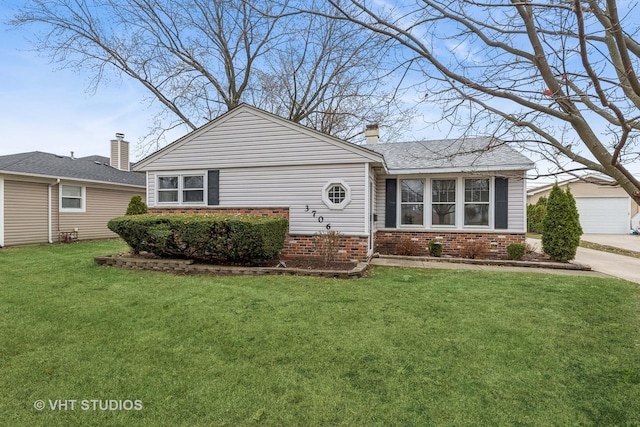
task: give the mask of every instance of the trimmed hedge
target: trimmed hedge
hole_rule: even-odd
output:
[[[108,228],[124,239],[135,252],[146,251],[162,257],[183,258],[204,261],[215,261],[250,262],[271,259],[278,255],[283,248],[289,222],[283,218],[233,214],[144,214],[114,218],[108,222]]]

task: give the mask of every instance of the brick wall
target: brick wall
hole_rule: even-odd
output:
[[[289,218],[289,208],[225,208],[221,207],[217,208],[205,207],[200,208],[186,207],[184,208],[150,208],[148,213],[215,213],[248,214]],[[282,258],[287,259],[302,257],[319,257],[320,255],[316,250],[312,240],[312,236],[294,235],[296,236],[287,235],[282,253]],[[362,260],[367,257],[368,239],[364,237],[345,236],[343,239],[343,244],[336,257],[336,261],[344,262],[342,261]]]
[[[307,256],[320,257],[321,255],[316,249],[311,236],[296,235],[294,236],[289,235],[285,242],[285,246],[282,253],[282,258],[295,258]],[[346,261],[359,260],[363,260],[367,258],[368,244],[368,238],[355,236],[343,236],[341,247],[336,256],[336,260],[341,262]]]
[[[467,257],[471,246],[477,246],[478,250],[483,251],[483,257],[492,258],[507,258],[506,247],[513,243],[525,244],[525,233],[495,233],[422,231],[410,230],[395,230],[391,231],[377,231],[375,239],[375,251],[387,255],[428,255],[428,244],[432,239],[443,243],[443,255],[458,257]],[[410,250],[412,254],[402,253],[403,249]],[[407,245],[402,242],[409,242]]]

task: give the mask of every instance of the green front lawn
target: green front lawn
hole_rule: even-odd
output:
[[[350,281],[301,277],[198,277],[123,270],[93,265],[92,256],[126,249],[117,241],[0,250],[0,419],[5,426],[121,425],[160,426],[259,425],[344,426],[397,425],[637,425],[640,419],[640,289],[629,282],[596,278],[461,271],[375,268],[369,278]],[[141,400],[142,410],[83,410],[81,400]],[[78,400],[74,410],[51,410],[49,400]],[[46,409],[37,411],[33,403],[42,398]]]

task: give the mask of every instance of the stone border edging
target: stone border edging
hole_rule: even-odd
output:
[[[99,265],[112,266],[123,268],[156,271],[161,271],[182,274],[202,274],[223,275],[227,276],[234,275],[293,275],[348,279],[363,277],[368,269],[368,263],[360,262],[352,270],[320,270],[274,267],[229,266],[206,264],[195,264],[193,260],[171,259],[141,258],[115,255],[94,256],[95,263]]]
[[[520,267],[543,268],[570,270],[592,271],[591,266],[575,263],[563,263],[557,262],[535,261],[502,260],[486,259],[478,259],[458,258],[419,256],[380,255],[379,258],[405,260],[412,260],[432,262],[442,262],[466,264],[485,265]]]

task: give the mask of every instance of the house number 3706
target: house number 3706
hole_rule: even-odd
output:
[[[321,215],[317,215],[317,211],[315,210],[310,210],[309,205],[306,205],[305,208],[305,212],[309,212],[311,213],[313,217],[317,219],[319,223],[323,223],[324,221],[324,217]],[[328,222],[325,226],[326,229],[329,230],[332,228]]]

